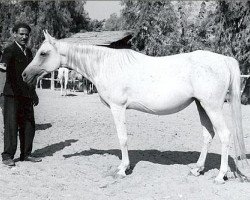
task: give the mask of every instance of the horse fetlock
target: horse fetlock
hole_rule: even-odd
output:
[[[204,170],[204,166],[197,166],[197,164],[195,168],[194,166],[194,168],[190,170],[191,175],[198,176],[202,174],[200,173]]]
[[[125,164],[126,163],[122,163],[118,166],[118,170],[124,170],[125,171],[130,169],[130,164],[129,163]]]
[[[218,185],[224,184],[225,182],[224,178],[218,175],[214,180],[214,183]]]
[[[216,184],[223,184],[226,182],[224,181],[228,179],[227,176],[227,171],[223,171],[225,170],[222,171],[221,170],[215,179],[214,182]]]
[[[110,176],[114,178],[115,179],[122,178],[126,177],[125,171],[117,169],[107,174],[107,176]]]
[[[117,173],[118,176],[122,178],[122,177],[126,177],[126,174],[124,169],[120,169]]]
[[[130,169],[130,164],[128,164],[130,163],[126,164],[122,162],[118,167],[117,169],[117,173],[120,177],[121,176],[125,177],[126,175],[126,171]]]

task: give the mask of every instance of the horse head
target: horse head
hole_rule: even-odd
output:
[[[47,31],[43,31],[45,38],[44,42],[42,44],[38,50],[35,56],[31,62],[22,73],[23,80],[29,84],[30,85],[35,85],[42,77],[51,72],[55,70],[60,66],[61,62],[61,58],[60,54],[56,45],[57,40],[50,35]]]

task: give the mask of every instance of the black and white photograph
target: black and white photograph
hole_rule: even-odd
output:
[[[174,0],[119,0],[115,1],[95,0],[0,0],[0,200],[206,200],[250,200],[250,21],[250,1],[200,0],[196,1]]]

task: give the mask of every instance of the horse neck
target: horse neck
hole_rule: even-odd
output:
[[[95,84],[95,80],[98,76],[100,72],[101,66],[105,61],[106,58],[110,58],[110,51],[108,48],[92,46],[90,45],[76,44],[72,44],[64,42],[60,42],[57,48],[61,55],[65,57],[65,61],[68,66],[74,70],[81,74]]]

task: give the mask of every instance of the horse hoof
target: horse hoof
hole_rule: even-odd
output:
[[[120,177],[118,178],[122,178],[126,177],[126,174],[124,170],[119,170],[117,173],[117,175]]]
[[[217,177],[214,181],[214,182],[216,185],[220,185],[225,184],[225,180],[223,179],[217,179]]]
[[[197,177],[198,176],[200,176],[201,172],[200,174],[200,169],[199,168],[195,168],[190,170],[190,175],[193,175]]]
[[[121,179],[125,177],[126,177],[126,176],[125,172],[122,171],[118,169],[114,169],[116,170],[112,170],[111,172],[107,173],[106,177],[107,176],[110,176],[114,178],[115,179]]]
[[[114,178],[117,179],[122,179],[126,177],[126,175],[120,174],[117,173]]]
[[[116,179],[122,179],[126,177],[126,174],[121,172],[117,169],[112,175],[113,178]]]

